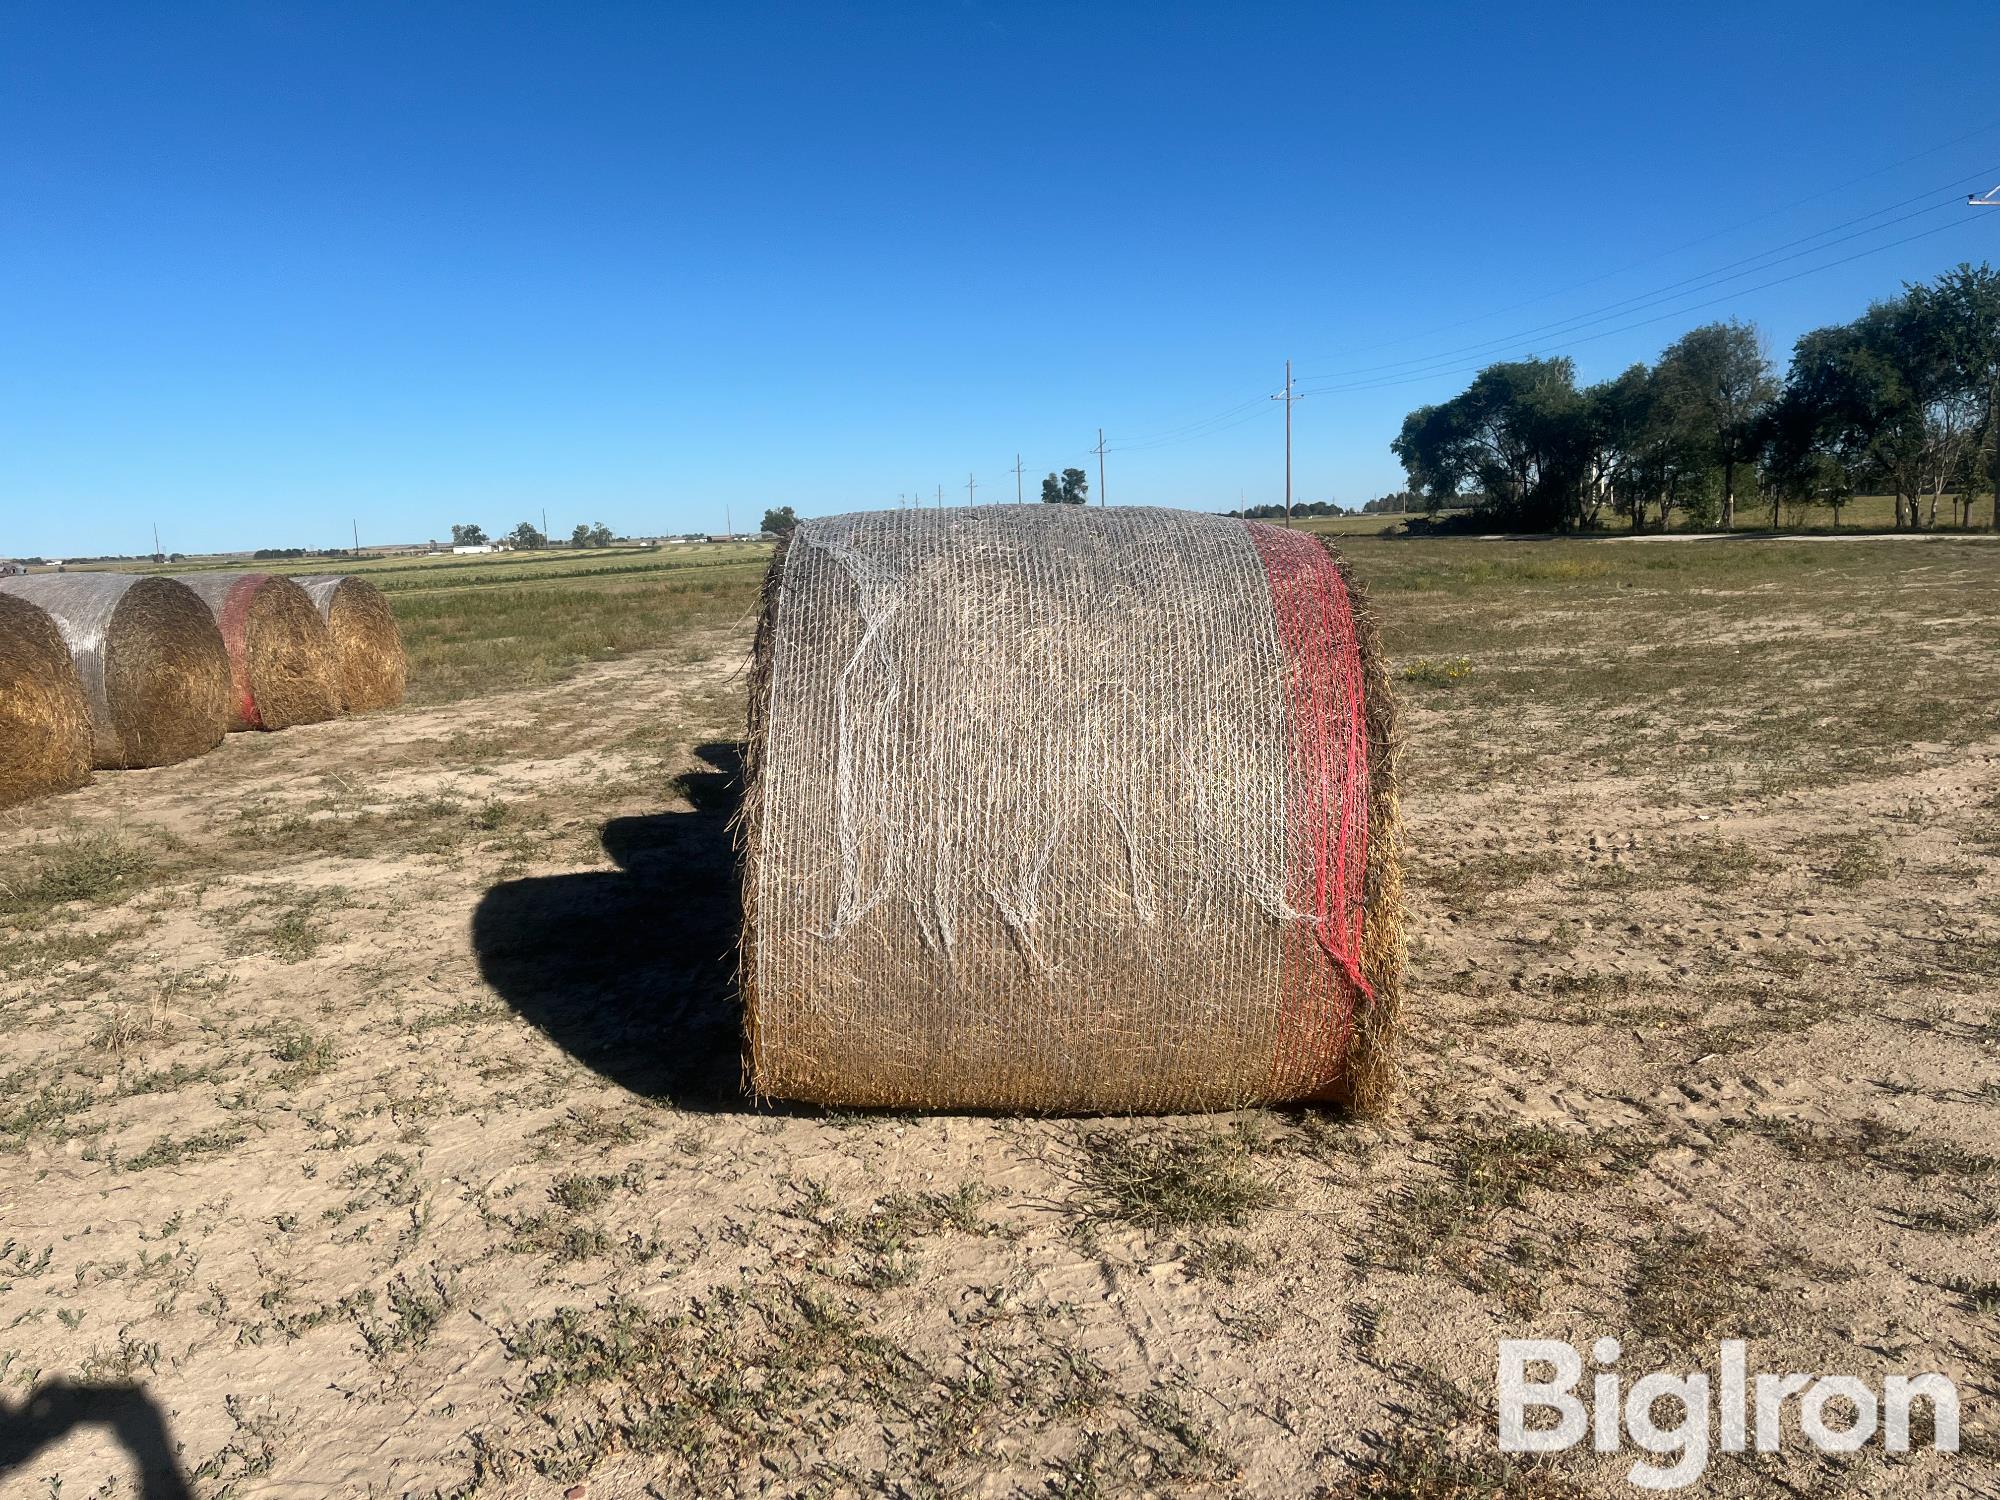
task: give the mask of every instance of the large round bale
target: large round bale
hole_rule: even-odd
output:
[[[221,635],[205,603],[182,584],[167,578],[121,573],[67,573],[0,578],[0,591],[37,605],[52,617],[71,653],[88,707],[95,764],[102,769],[167,766],[203,754],[221,741],[228,722],[229,667]]]
[[[330,634],[311,598],[291,579],[262,573],[198,573],[187,575],[186,582],[208,606],[219,626],[228,656],[231,680],[231,730],[275,730],[332,719],[340,713],[339,689]]]
[[[38,607],[12,595],[0,594],[0,808],[80,786],[90,780],[92,753],[88,713],[81,683],[69,650],[53,620]]]
[[[351,575],[315,575],[295,578],[315,604],[331,635],[343,710],[352,713],[396,707],[402,703],[406,691],[407,661],[399,629],[384,593],[367,580]]]
[[[1371,1113],[1387,1095],[1402,960],[1393,707],[1368,618],[1344,564],[1310,534],[1162,508],[1005,507],[857,514],[801,523],[770,566],[755,653],[746,798],[741,818],[746,1069],[755,1093],[838,1105],[1154,1113],[1316,1099]]]

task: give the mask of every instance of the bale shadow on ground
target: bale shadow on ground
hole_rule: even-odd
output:
[[[483,977],[520,1014],[601,1076],[633,1092],[697,1110],[743,1107],[740,1070],[740,1014],[733,981],[741,905],[728,824],[742,791],[740,746],[706,743],[695,753],[713,769],[682,778],[693,811],[613,819],[600,830],[604,846],[621,870],[507,881],[488,890],[472,917],[472,940]]]
[[[192,1491],[176,1460],[160,1407],[137,1385],[73,1383],[57,1379],[31,1392],[15,1407],[0,1400],[0,1489],[7,1489],[7,1475],[30,1464],[37,1454],[79,1427],[108,1426],[137,1464],[141,1500],[192,1500]]]

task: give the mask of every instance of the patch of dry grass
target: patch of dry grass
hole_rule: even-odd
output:
[[[1506,1210],[1524,1208],[1537,1192],[1577,1193],[1597,1187],[1640,1166],[1654,1148],[1635,1132],[1609,1132],[1593,1135],[1542,1126],[1524,1126],[1485,1133],[1469,1129],[1447,1137],[1442,1179],[1420,1180],[1389,1196],[1363,1241],[1363,1253],[1391,1269],[1414,1270],[1462,1253],[1465,1241]]]
[[[8,867],[0,875],[0,919],[20,919],[41,915],[52,908],[71,903],[107,905],[127,897],[152,869],[155,860],[148,852],[108,831],[66,833],[47,843],[11,852]]]
[[[674,645],[695,632],[742,621],[753,608],[768,559],[767,551],[724,564],[700,567],[653,567],[612,578],[581,576],[551,582],[514,583],[499,588],[395,592],[390,597],[410,660],[410,701],[436,703],[561,680],[581,664],[638,650]]]
[[[1544,1461],[1498,1454],[1463,1438],[1455,1442],[1440,1432],[1400,1425],[1385,1433],[1372,1435],[1358,1471],[1319,1492],[1321,1500],[1581,1500],[1589,1493]]]
[[[1080,1174],[1084,1213],[1093,1220],[1122,1222],[1151,1231],[1242,1227],[1253,1212],[1271,1207],[1280,1200],[1276,1187],[1256,1172],[1243,1145],[1227,1135],[1200,1130],[1137,1134],[1114,1130],[1088,1131],[1080,1141]]]
[[[1711,1346],[1720,1338],[1753,1338],[1768,1330],[1770,1261],[1734,1237],[1673,1229],[1643,1243],[1633,1258],[1628,1305],[1631,1330],[1687,1351]]]

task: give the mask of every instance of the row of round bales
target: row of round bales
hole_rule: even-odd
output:
[[[398,705],[403,700],[407,668],[399,632],[384,595],[366,580],[346,574],[292,578],[262,573],[196,573],[181,577],[101,572],[0,577],[0,807],[83,785],[94,770],[163,767],[203,754],[233,731],[275,730]]]

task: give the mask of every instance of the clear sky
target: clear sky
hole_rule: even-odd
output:
[[[1962,207],[1967,190],[2000,184],[2000,108],[1990,86],[2000,7],[1967,3],[1215,5],[367,3],[90,4],[90,0],[5,0],[0,41],[0,555],[149,551],[154,521],[168,550],[347,543],[443,537],[452,522],[599,521],[632,534],[744,524],[779,502],[809,514],[897,504],[899,492],[1011,500],[1017,451],[1029,477],[1077,464],[1105,429],[1110,500],[1224,508],[1282,497],[1282,361],[1315,393],[1296,407],[1296,495],[1354,503],[1402,483],[1387,445],[1409,407],[1454,393],[1482,359],[1531,350],[1572,353],[1586,379],[1609,375],[1707,317],[1754,318],[1780,359],[1798,333],[1965,259],[2000,259],[2000,210]],[[1656,303],[1648,293],[1880,209],[1843,243]],[[1921,232],[1926,237],[1758,291],[1761,283]],[[1632,298],[1623,316],[1509,337]]]

